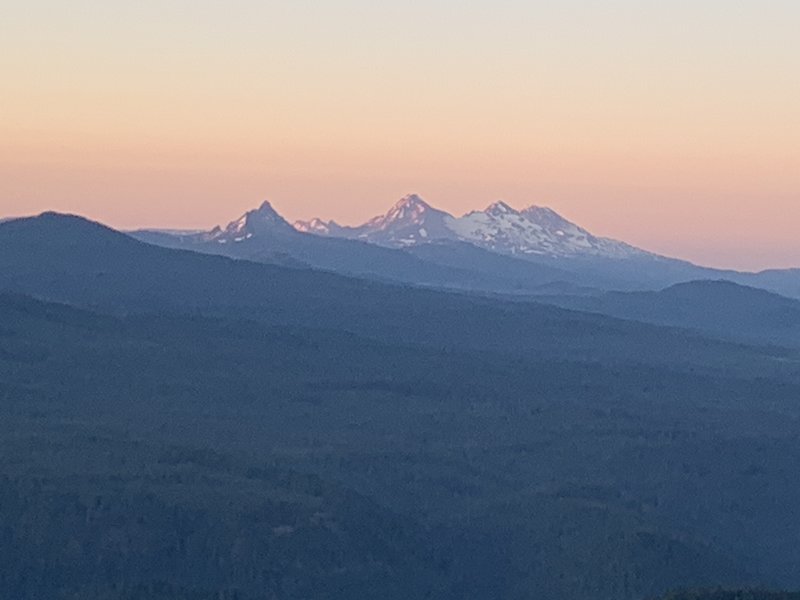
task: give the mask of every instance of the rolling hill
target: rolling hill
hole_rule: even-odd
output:
[[[763,290],[724,281],[697,281],[674,285],[660,292],[612,292],[589,296],[562,295],[541,298],[559,306],[645,322],[697,330],[726,339],[800,347],[800,301],[785,297]]]

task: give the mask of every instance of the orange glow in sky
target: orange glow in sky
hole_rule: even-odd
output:
[[[289,219],[319,216],[354,224],[386,210],[400,196],[415,191],[436,206],[459,214],[503,198],[512,205],[547,204],[597,234],[619,238],[644,248],[714,266],[749,268],[800,266],[800,3],[789,1],[676,1],[667,3],[632,0],[465,3],[435,0],[414,7],[377,1],[297,2],[114,2],[33,0],[5,9],[0,36],[0,217],[54,210],[80,213],[116,226],[205,227],[230,220],[267,198]]]

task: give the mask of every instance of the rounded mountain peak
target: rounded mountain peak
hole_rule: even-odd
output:
[[[542,206],[532,205],[522,210],[521,215],[545,228],[578,228],[573,224],[551,208]]]

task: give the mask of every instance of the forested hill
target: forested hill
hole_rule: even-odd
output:
[[[455,352],[367,340],[347,333],[196,316],[107,316],[15,296],[0,297],[0,477],[4,563],[0,584],[18,599],[131,598],[349,599],[355,597],[465,599],[503,598],[638,599],[683,585],[780,583],[797,586],[797,532],[790,526],[800,489],[788,474],[800,460],[794,437],[799,386],[781,379],[747,379],[669,370],[655,365],[617,365],[561,360],[514,360],[489,352]]]

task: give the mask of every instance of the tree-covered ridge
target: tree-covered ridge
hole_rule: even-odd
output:
[[[0,467],[5,561],[4,584],[22,598],[55,597],[105,598],[162,589],[190,595],[238,593],[242,598],[428,597],[450,599],[499,597],[520,600],[532,597],[636,599],[682,585],[757,583],[773,577],[792,585],[797,557],[790,513],[800,491],[789,474],[800,459],[793,435],[799,387],[790,380],[726,378],[718,374],[671,371],[656,366],[530,360],[489,353],[458,352],[368,340],[344,332],[268,326],[254,322],[194,316],[105,316],[17,296],[0,298]],[[766,560],[763,548],[767,540],[774,549]]]
[[[436,573],[436,555],[424,545],[424,532],[408,520],[399,518],[360,496],[326,483],[314,476],[263,466],[249,466],[212,452],[83,435],[74,429],[60,436],[51,434],[47,441],[27,439],[23,446],[4,445],[6,474],[0,480],[0,529],[2,533],[0,588],[15,598],[104,598],[115,590],[122,597],[158,598],[177,589],[191,598],[228,596],[243,598],[349,598],[366,592],[391,598],[418,597],[442,592],[444,577]],[[24,468],[8,463],[21,457],[14,449],[23,449],[47,461],[29,460]]]

